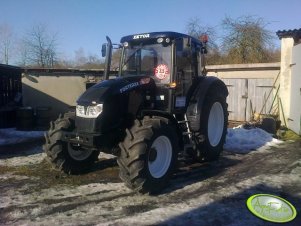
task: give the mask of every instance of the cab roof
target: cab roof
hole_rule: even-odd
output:
[[[161,37],[164,38],[169,38],[172,40],[180,38],[190,38],[194,41],[193,42],[201,44],[201,42],[197,39],[191,36],[176,32],[167,31],[163,32],[154,32],[135,34],[122,37],[120,41],[121,43],[135,41],[142,41],[150,39],[156,39]]]

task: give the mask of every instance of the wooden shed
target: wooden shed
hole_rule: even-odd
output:
[[[22,69],[18,67],[8,65],[0,64],[0,128],[14,127],[16,119],[16,108],[21,105],[22,101],[22,84],[21,79]]]

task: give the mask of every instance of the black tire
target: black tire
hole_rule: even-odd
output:
[[[168,183],[175,166],[179,149],[179,144],[175,126],[167,119],[159,117],[144,117],[142,121],[136,119],[134,124],[131,128],[126,130],[126,136],[123,142],[119,144],[121,151],[117,161],[120,168],[120,177],[124,182],[126,186],[140,193],[147,193],[152,194],[160,192]]]
[[[198,150],[196,158],[199,161],[214,161],[218,159],[223,149],[227,132],[228,120],[228,115],[227,108],[226,97],[218,94],[218,90],[214,90],[207,95],[204,102],[203,109],[200,122],[200,133],[195,133],[194,137],[196,144]]]
[[[74,113],[66,113],[63,118],[60,116],[55,122],[51,122],[49,131],[45,133],[46,142],[43,149],[47,155],[47,159],[53,166],[57,170],[62,171],[68,174],[78,174],[86,172],[93,164],[98,158],[100,152],[95,150],[86,150],[74,147],[69,143],[62,141],[63,131],[71,131],[75,129],[74,121],[75,115]]]
[[[267,118],[263,118],[261,123],[260,128],[271,134],[276,134],[277,130],[276,129],[276,120],[272,117],[265,117]]]

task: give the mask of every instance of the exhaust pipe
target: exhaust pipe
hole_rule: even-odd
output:
[[[107,43],[102,46],[102,55],[105,56],[106,56],[105,61],[105,65],[104,76],[105,80],[107,80],[109,79],[110,67],[111,65],[112,51],[113,46],[111,40],[108,36],[107,37],[106,35]]]

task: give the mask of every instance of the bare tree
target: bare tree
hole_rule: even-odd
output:
[[[121,49],[114,49],[112,55],[111,70],[118,70],[121,56]]]
[[[0,59],[2,63],[7,64],[9,63],[9,60],[11,56],[13,39],[13,32],[11,27],[7,24],[1,24],[0,27],[0,51],[1,57]]]
[[[84,49],[81,47],[77,50],[75,50],[75,64],[76,66],[80,66],[85,64],[89,61],[88,60],[85,53]]]
[[[18,65],[21,66],[27,66],[29,64],[28,55],[28,47],[26,45],[26,41],[24,40],[19,40],[18,44],[17,42],[18,61]]]
[[[87,55],[86,56],[85,51],[82,47],[75,51],[75,59],[73,62],[73,66],[85,69],[98,69],[103,68],[103,63],[99,57],[95,54],[91,54],[91,53]]]
[[[271,49],[273,37],[271,32],[266,29],[266,24],[263,19],[251,16],[245,16],[234,19],[227,17],[222,21],[222,25],[225,31],[225,35],[223,38],[223,49],[225,52],[227,63],[247,63],[270,62],[269,49]]]
[[[216,40],[216,32],[214,28],[215,27],[200,25],[202,24],[199,18],[192,18],[187,22],[186,27],[186,29],[185,29],[188,34],[198,39],[203,35],[208,35],[210,39],[207,41],[210,43],[207,43],[213,47],[217,47]]]
[[[207,35],[208,37],[208,41],[207,45],[208,53],[206,59],[207,63],[210,64],[219,64],[220,60],[220,52],[217,43],[217,37],[216,32],[214,27],[209,26],[201,25],[201,22],[199,18],[192,18],[187,22],[186,27],[186,33],[198,39],[203,35]]]
[[[31,31],[27,33],[27,34],[24,40],[26,48],[25,52],[26,52],[29,62],[36,66],[43,67],[53,67],[55,63],[57,56],[57,34],[50,34],[48,31],[46,26],[42,25],[38,25],[38,26],[33,27]]]

